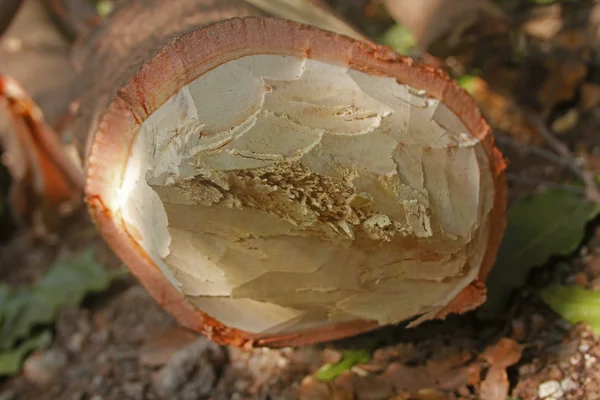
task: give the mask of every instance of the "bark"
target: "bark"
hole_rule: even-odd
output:
[[[265,15],[261,11],[240,0],[182,0],[174,1],[152,0],[131,0],[118,3],[113,13],[104,20],[99,27],[76,48],[74,60],[82,72],[79,91],[81,100],[80,113],[74,126],[75,142],[82,154],[87,140],[97,128],[100,117],[116,94],[143,65],[175,38],[212,23],[234,17],[257,16]]]

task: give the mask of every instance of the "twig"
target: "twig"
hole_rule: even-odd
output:
[[[551,151],[545,149],[541,147],[532,145],[518,141],[508,136],[503,135],[497,132],[493,132],[497,142],[501,145],[509,145],[515,148],[518,148],[546,159],[550,161],[564,166],[568,164],[566,160],[555,153]]]
[[[585,188],[579,187],[573,185],[563,184],[555,182],[536,179],[512,173],[507,173],[507,178],[509,181],[528,184],[536,186],[543,186],[547,188],[568,191],[586,196],[586,192]]]
[[[566,166],[577,176],[582,179],[585,185],[585,193],[587,198],[597,203],[600,203],[600,192],[596,183],[593,173],[580,165],[566,145],[553,134],[540,117],[534,114],[525,112],[524,114],[528,120],[546,141],[564,160]]]

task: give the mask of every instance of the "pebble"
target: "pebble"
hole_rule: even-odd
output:
[[[582,358],[581,354],[576,354],[571,357],[570,356],[569,362],[570,360],[571,365],[575,366],[581,363]]]
[[[45,385],[50,383],[61,369],[67,364],[67,356],[62,350],[52,349],[47,351],[34,353],[25,360],[23,367],[23,374],[28,381],[41,385]]]
[[[559,398],[563,397],[564,393],[562,388],[560,382],[553,380],[547,381],[540,384],[538,388],[538,397],[542,399],[547,399],[551,396],[555,398]]]
[[[144,384],[141,382],[129,382],[124,384],[123,389],[124,391],[130,398],[138,400],[142,400],[144,397]]]
[[[589,351],[590,347],[588,344],[582,343],[584,344],[579,345],[578,349],[580,352],[587,353],[585,352]]]
[[[578,383],[573,380],[573,379],[569,377],[564,379],[563,379],[560,384],[562,389],[566,393],[572,392],[577,390],[579,387]]]
[[[176,393],[181,393],[180,398],[184,400],[200,398],[209,394],[216,381],[218,369],[226,360],[226,354],[223,348],[205,338],[202,337],[183,347],[172,355],[167,364],[153,376],[152,382],[157,393],[166,398],[173,398]]]

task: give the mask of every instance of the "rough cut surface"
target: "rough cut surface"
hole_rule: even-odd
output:
[[[371,75],[344,67],[296,56],[250,55],[224,63],[183,87],[143,122],[135,141],[117,197],[128,232],[160,268],[163,274],[192,304],[225,325],[256,334],[292,332],[355,320],[374,320],[381,324],[394,323],[425,314],[426,318],[436,314],[478,276],[487,244],[495,187],[486,148],[447,107],[424,92],[396,82],[395,78]]]

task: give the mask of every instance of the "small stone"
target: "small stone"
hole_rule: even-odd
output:
[[[542,399],[546,399],[551,396],[558,398],[563,397],[564,393],[562,388],[560,382],[553,380],[547,381],[540,384],[538,388],[538,397]]]
[[[548,374],[548,378],[552,379],[553,380],[560,380],[564,377],[563,374],[562,370],[557,366],[556,365],[552,365],[549,370]]]
[[[142,400],[144,397],[144,384],[141,382],[129,382],[124,384],[123,389],[127,395],[131,398],[138,400]]]
[[[37,352],[28,357],[23,366],[23,374],[28,381],[41,385],[50,384],[57,374],[67,363],[67,355],[62,351],[57,349],[53,349],[43,352]]]
[[[582,358],[581,354],[578,353],[570,357],[569,361],[571,364],[571,365],[575,366],[581,363]]]
[[[589,351],[590,347],[588,344],[584,343],[579,345],[578,350],[583,353],[585,353]]]
[[[570,377],[563,379],[561,382],[561,387],[565,393],[576,391],[579,387],[578,383],[571,378]]]
[[[521,377],[531,375],[537,372],[538,368],[532,363],[528,363],[523,365],[519,367],[519,374]]]
[[[226,361],[226,354],[223,348],[205,338],[202,337],[183,347],[173,355],[165,366],[157,373],[152,378],[153,385],[158,394],[166,398],[172,398],[177,392],[181,392],[181,399],[192,399],[200,398],[209,394],[216,380],[219,367]]]
[[[546,327],[547,323],[546,319],[540,314],[535,314],[531,315],[530,326],[531,330],[534,331],[538,331],[542,330]]]
[[[511,336],[514,340],[518,341],[522,341],[526,338],[527,330],[524,321],[519,319],[516,319],[512,321],[512,329]]]

